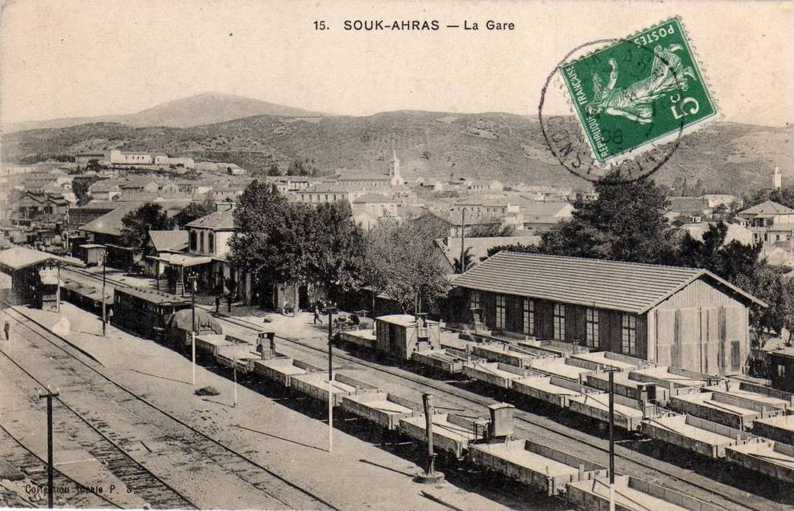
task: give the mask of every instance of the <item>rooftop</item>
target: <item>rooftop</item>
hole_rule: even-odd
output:
[[[67,258],[21,246],[15,246],[0,252],[0,269],[7,271],[15,271],[37,265],[53,262],[60,262],[76,266],[82,266],[81,262],[72,258]]]
[[[641,314],[647,311],[697,279],[704,279],[748,304],[752,302],[766,307],[764,302],[706,270],[693,268],[667,266],[528,253],[500,252],[453,280],[453,285],[476,290],[531,297],[553,301]]]
[[[149,236],[156,251],[179,251],[187,248],[188,242],[188,232],[179,230],[149,230]]]
[[[185,227],[190,228],[200,228],[218,230],[233,230],[235,229],[233,212],[229,211],[217,211],[208,215],[195,220],[187,224]]]
[[[141,206],[141,202],[125,202],[123,203],[118,203],[116,208],[89,222],[79,227],[79,230],[99,234],[105,234],[115,236],[120,236],[123,227],[122,220],[125,215]]]
[[[381,194],[372,193],[368,193],[359,197],[352,202],[361,204],[366,203],[395,203],[399,202],[394,199]]]
[[[761,203],[741,211],[738,215],[747,216],[785,215],[794,214],[794,209],[788,207],[773,201],[769,200]]]

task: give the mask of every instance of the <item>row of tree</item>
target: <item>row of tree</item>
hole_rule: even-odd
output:
[[[432,248],[432,238],[426,227],[418,224],[384,224],[366,233],[354,223],[350,206],[345,202],[312,206],[290,202],[271,185],[255,181],[245,191],[235,212],[237,231],[231,241],[231,261],[238,267],[252,273],[264,292],[275,283],[309,284],[320,286],[329,298],[338,300],[348,293],[365,290],[371,292],[373,301],[378,293],[385,293],[399,303],[405,312],[417,310],[446,291],[444,270]]]

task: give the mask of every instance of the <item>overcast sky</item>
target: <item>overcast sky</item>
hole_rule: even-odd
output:
[[[501,111],[523,114],[535,112],[542,83],[560,58],[575,46],[597,39],[622,37],[676,14],[683,18],[726,120],[778,126],[794,120],[794,4],[769,2],[501,2],[282,2],[227,0],[8,0],[2,14],[0,114],[4,123],[64,117],[132,113],[165,101],[210,91],[235,94],[329,113],[359,115],[401,109],[468,112]],[[478,21],[480,32],[442,29],[436,32],[345,32],[342,27],[344,19],[438,19],[442,25]],[[482,31],[488,18],[515,22],[516,31],[502,33]],[[324,32],[314,31],[313,20],[326,20],[332,29]]]

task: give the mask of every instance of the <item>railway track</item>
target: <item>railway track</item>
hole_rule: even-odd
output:
[[[10,507],[46,507],[48,478],[47,473],[47,462],[30,450],[16,437],[9,432],[4,426],[0,425],[0,455],[5,462],[21,471],[26,477],[26,484],[30,484],[26,499],[16,492],[4,486],[6,496],[0,496],[0,503],[4,502],[4,497],[9,499],[6,504]],[[58,489],[55,494],[59,506],[75,508],[123,508],[119,504],[106,497],[93,488],[87,487],[66,475],[59,470],[54,469],[53,487]]]
[[[749,511],[789,510],[790,506],[768,500],[764,506],[755,505],[752,500],[755,496],[723,484],[712,481],[689,470],[678,468],[667,468],[644,458],[648,457],[621,445],[616,445],[615,457],[622,461],[621,471],[693,496],[726,509]],[[454,403],[467,403],[485,407],[496,401],[450,385],[394,367],[384,366],[335,350],[334,357],[347,363],[371,369],[408,382],[418,391],[432,389]],[[555,421],[538,416],[517,408],[514,415],[525,427],[516,428],[530,438],[537,437],[538,430],[568,442],[566,446],[571,447],[570,441],[583,444],[592,450],[601,453],[601,459],[589,459],[595,463],[604,465],[603,455],[608,455],[607,442],[589,434],[566,427]],[[327,356],[327,350],[294,338],[276,336],[277,338],[323,357]],[[262,331],[257,324],[220,314],[217,319],[257,332]],[[721,484],[722,489],[715,489],[713,484]]]
[[[197,509],[198,507],[186,497],[130,456],[112,437],[114,433],[104,422],[89,420],[66,402],[60,396],[55,398],[60,407],[55,408],[53,423],[57,422],[56,433],[69,434],[87,427],[92,433],[89,440],[83,431],[83,447],[109,471],[126,485],[128,491],[132,492],[155,509]],[[6,353],[1,353],[21,372],[45,391],[48,387],[29,371]],[[122,508],[108,499],[104,499],[113,506]],[[0,426],[5,433],[12,436],[1,424]],[[46,487],[46,469],[43,474]],[[94,506],[73,506],[77,507],[96,507]],[[21,447],[21,442],[14,438]]]
[[[622,472],[680,491],[724,508],[739,511],[752,511],[789,510],[790,506],[766,499],[763,506],[754,504],[752,500],[759,497],[707,478],[687,469],[676,467],[649,457],[619,444],[615,452],[616,459],[620,459]],[[483,407],[496,401],[462,389],[400,369],[385,366],[343,353],[337,350],[334,357],[356,366],[364,367],[405,381],[418,391],[430,389],[442,394],[450,401]],[[599,454],[601,460],[588,456],[595,463],[604,464],[603,456],[609,452],[606,441],[584,432],[567,427],[559,423],[517,408],[514,416],[522,424],[517,429],[532,438],[540,432],[566,442],[569,447],[580,444]],[[218,319],[255,332],[261,332],[259,325],[223,314],[215,314],[210,307],[197,305],[214,314]],[[295,338],[276,336],[281,340],[306,351],[325,356],[326,350]],[[107,279],[113,285],[132,287],[128,283]],[[91,272],[79,272],[95,279],[102,280]],[[716,483],[723,487],[715,490]]]
[[[33,319],[13,308],[2,311],[20,326],[32,335],[48,343],[44,346],[58,349],[50,359],[59,362],[78,363],[89,370],[78,374],[73,367],[67,369],[70,385],[77,385],[81,388],[104,394],[99,397],[108,402],[121,403],[127,408],[135,408],[136,414],[143,417],[154,414],[161,420],[165,417],[171,427],[158,440],[192,459],[186,463],[195,466],[211,464],[228,474],[232,474],[244,484],[252,487],[262,494],[262,508],[336,509],[333,505],[317,495],[286,479],[267,467],[225,445],[110,378],[91,364],[72,353],[73,347],[65,340],[39,325]],[[59,402],[76,415],[80,416],[91,429],[116,448],[116,452],[127,453],[120,445],[138,443],[133,439],[127,438],[115,431],[113,427],[92,414],[81,414],[77,408],[60,397]],[[129,465],[124,468],[120,464],[118,477],[127,477],[131,487],[146,491],[151,491],[145,482],[144,473],[133,471]],[[183,504],[178,506],[176,502],[164,503],[164,508],[198,507],[183,496]],[[9,357],[28,377],[40,385],[45,386],[31,371]],[[98,449],[97,456],[112,456],[113,450],[108,447],[107,452]],[[157,477],[142,465],[137,464],[152,477]],[[122,460],[108,458],[108,463],[121,463]],[[83,376],[83,380],[75,384],[76,374]],[[26,336],[27,341],[37,346],[41,345]],[[162,483],[178,493],[174,488],[158,478]],[[156,496],[149,496],[157,502]]]

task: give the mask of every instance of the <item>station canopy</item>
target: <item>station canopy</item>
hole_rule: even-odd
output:
[[[79,260],[71,257],[57,256],[53,254],[19,246],[0,251],[0,270],[4,273],[13,273],[31,267],[46,265],[65,265],[81,267],[85,265]]]

